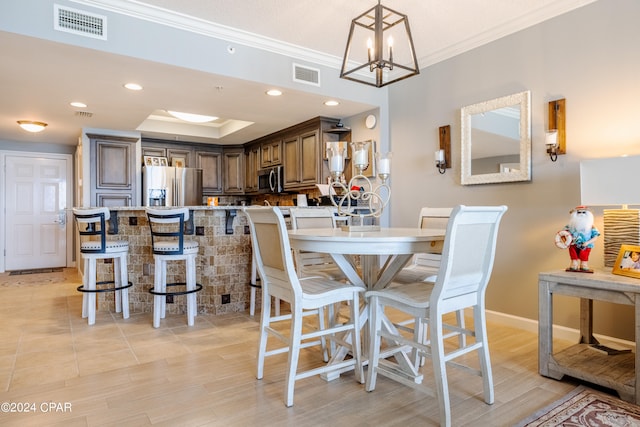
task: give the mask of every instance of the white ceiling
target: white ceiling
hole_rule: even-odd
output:
[[[82,127],[131,131],[137,130],[148,116],[171,105],[183,106],[182,110],[209,114],[211,95],[202,92],[204,85],[211,85],[212,74],[52,42],[0,31],[0,140],[48,142],[62,144],[76,144]],[[71,0],[79,7],[88,6],[175,26],[177,22],[185,29],[207,28],[209,32],[238,43],[266,48],[276,45],[290,56],[315,57],[327,65],[339,68],[351,20],[377,3],[373,0],[144,0]],[[419,64],[422,68],[589,3],[595,0],[384,0],[383,5],[408,16]],[[220,76],[213,76],[218,89],[215,96],[225,112],[210,112],[224,117],[255,122],[243,131],[209,142],[227,144],[240,143],[318,115],[348,117],[371,109],[370,105],[348,102],[330,110],[321,104],[327,97],[305,92],[289,91],[275,103],[264,95],[264,85]],[[120,86],[132,75],[146,75],[144,85],[156,89],[133,93],[112,89]],[[48,129],[38,134],[30,134],[19,129],[16,124],[18,119],[41,120],[49,123]],[[142,131],[144,135],[181,140],[206,141],[202,138],[181,136],[182,130],[170,129],[166,135]],[[74,99],[85,100],[92,117],[79,117],[68,103]]]

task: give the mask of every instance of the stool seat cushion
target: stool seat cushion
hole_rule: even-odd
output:
[[[179,251],[179,246],[178,241],[154,241],[153,251],[160,251],[164,252],[169,251]],[[183,245],[183,254],[192,254],[198,252],[199,244],[197,241],[189,240],[184,240]]]
[[[105,253],[111,253],[124,252],[128,251],[129,245],[128,241],[120,240],[115,240],[111,241],[105,241]],[[93,251],[101,249],[101,241],[86,241],[81,243],[80,248],[80,252],[87,251]]]

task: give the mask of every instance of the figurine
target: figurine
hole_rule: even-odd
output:
[[[600,234],[596,227],[594,227],[594,218],[592,212],[585,206],[579,206],[570,211],[570,221],[564,228],[556,234],[556,246],[562,249],[569,249],[571,261],[570,267],[565,270],[567,271],[576,272],[593,273],[593,270],[588,267],[588,263],[590,252],[594,245],[595,241]]]

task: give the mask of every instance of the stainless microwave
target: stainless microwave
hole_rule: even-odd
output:
[[[259,193],[280,193],[284,191],[284,175],[283,166],[275,166],[269,168],[258,170],[258,189]]]

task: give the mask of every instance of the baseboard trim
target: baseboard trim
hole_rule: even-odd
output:
[[[488,322],[499,324],[499,325],[511,327],[538,334],[538,321],[495,311],[485,310],[486,316]],[[578,342],[580,335],[579,330],[553,324],[553,334],[554,338]],[[635,347],[635,343],[631,341],[599,334],[593,334],[599,340],[604,340],[630,347]]]

